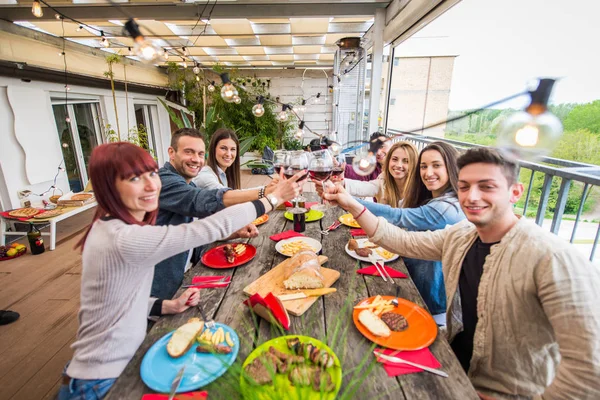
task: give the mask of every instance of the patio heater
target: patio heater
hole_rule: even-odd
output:
[[[363,139],[364,98],[366,62],[366,52],[361,46],[361,39],[357,37],[346,37],[336,42],[338,48],[334,56],[333,125],[332,133],[337,132],[337,142],[342,143]]]

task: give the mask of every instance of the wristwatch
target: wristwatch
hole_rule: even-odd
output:
[[[265,196],[269,202],[272,208],[270,209],[273,210],[278,206],[279,201],[274,195],[270,194],[269,194]]]

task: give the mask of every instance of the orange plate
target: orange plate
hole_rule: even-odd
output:
[[[269,220],[269,218],[268,214],[263,214],[263,215],[259,217],[252,222],[255,226],[258,226],[263,224]]]
[[[384,347],[399,350],[418,350],[429,346],[436,338],[438,329],[436,324],[432,317],[427,311],[415,304],[405,299],[398,298],[399,305],[391,311],[403,315],[406,319],[408,323],[408,328],[401,332],[393,332],[389,337],[385,338],[373,335],[358,319],[358,315],[361,310],[356,308],[353,312],[353,317],[354,323],[357,328],[366,338],[375,343]],[[360,302],[358,305],[362,305],[371,303],[375,297],[371,297]],[[394,296],[380,296],[384,299],[389,301],[395,298]]]

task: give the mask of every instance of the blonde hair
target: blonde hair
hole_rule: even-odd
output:
[[[398,207],[399,203],[406,195],[405,190],[410,186],[410,182],[414,179],[416,168],[416,163],[418,156],[418,150],[412,143],[405,141],[401,141],[394,144],[389,150],[385,159],[382,171],[383,183],[381,190],[377,197],[378,202],[389,205],[393,207]],[[396,183],[396,181],[389,170],[389,163],[394,152],[399,149],[403,149],[406,153],[408,158],[408,164],[406,177],[404,181],[404,186],[400,188]]]

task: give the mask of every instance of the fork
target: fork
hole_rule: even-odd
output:
[[[334,222],[334,223],[330,225],[327,229],[321,231],[321,234],[324,235],[328,235],[330,230],[331,231],[337,229],[341,224],[341,222],[337,221]]]
[[[207,318],[201,303],[198,303],[198,308],[205,323],[205,327],[209,329],[211,329],[215,327],[215,323],[213,319],[209,319]]]
[[[378,272],[381,278],[386,282],[387,282],[387,279],[385,273],[384,274],[385,268],[384,271],[382,271],[378,263],[376,258],[372,255],[368,255],[370,256],[368,257],[371,263],[374,265]]]

